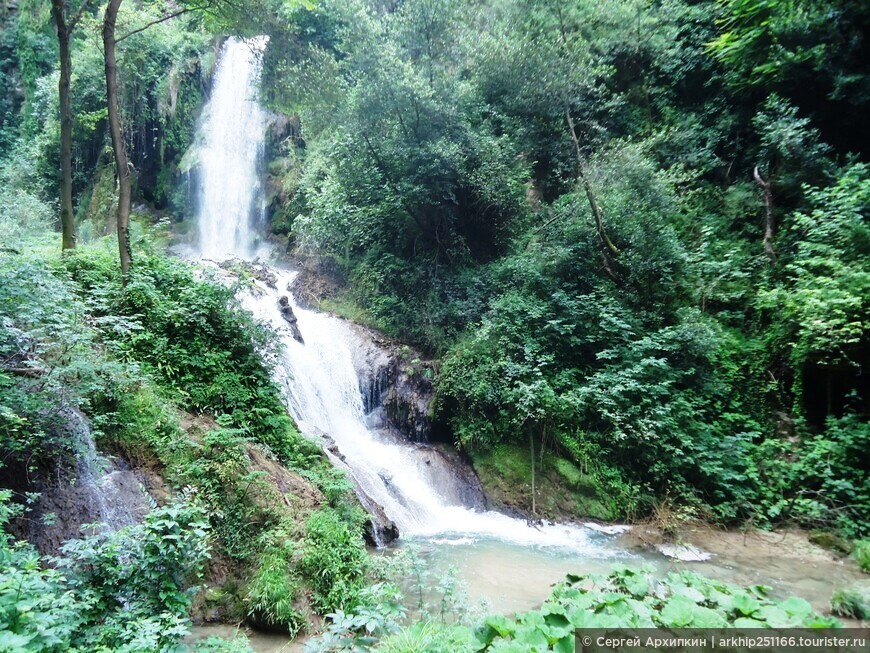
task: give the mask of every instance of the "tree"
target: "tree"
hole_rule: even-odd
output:
[[[118,86],[115,31],[118,13],[123,0],[109,0],[105,13],[102,32],[104,50],[108,118],[119,189],[118,203],[116,212],[117,228],[122,275],[126,281],[132,260],[129,230],[131,195],[131,169],[126,150],[121,119]]]
[[[52,0],[52,12],[56,29],[59,47],[59,80],[58,87],[60,111],[61,142],[60,149],[61,181],[59,195],[62,231],[62,250],[75,249],[76,241],[72,194],[72,132],[73,118],[70,94],[71,68],[70,43],[71,35],[83,13],[92,0],[84,0],[73,15],[68,19],[69,6],[62,0]]]

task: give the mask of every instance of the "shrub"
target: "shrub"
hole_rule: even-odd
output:
[[[180,501],[152,511],[142,524],[67,542],[61,557],[53,559],[56,569],[45,569],[46,560],[42,560],[29,544],[12,543],[7,535],[0,535],[0,645],[1,650],[53,652],[118,651],[140,653],[175,650],[177,644],[188,631],[187,611],[190,604],[189,583],[197,579],[208,552],[204,514],[194,501]],[[8,490],[0,493],[0,530],[11,515]]]
[[[852,553],[862,571],[866,573],[870,573],[870,540],[860,540],[856,542],[855,541]]]
[[[870,584],[864,582],[846,588],[842,588],[834,592],[831,601],[831,608],[834,613],[841,616],[849,618],[865,620],[870,619]]]
[[[354,606],[363,587],[366,562],[366,553],[361,535],[362,523],[358,520],[352,523],[345,522],[333,509],[325,508],[313,513],[308,520],[303,552],[300,561],[300,571],[314,593],[314,606],[321,614],[342,608],[346,610]]]
[[[232,289],[215,282],[197,280],[193,267],[182,261],[147,251],[139,255],[126,287],[121,289],[118,268],[106,254],[89,248],[62,259],[60,265],[78,285],[80,294],[108,349],[121,360],[136,360],[146,373],[153,375],[179,405],[192,412],[207,412],[227,418],[228,425],[241,429],[249,437],[267,446],[286,461],[298,454],[300,437],[287,413],[263,356],[269,358],[278,346],[274,336],[240,308]]]
[[[292,568],[292,550],[289,546],[273,547],[267,550],[261,555],[258,568],[248,586],[246,600],[249,607],[249,615],[258,621],[263,621],[270,625],[286,628],[290,637],[294,637],[305,628],[305,619],[295,607],[295,602],[299,599],[301,591],[300,583]]]

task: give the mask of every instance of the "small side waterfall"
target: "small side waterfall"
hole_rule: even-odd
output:
[[[22,528],[24,537],[35,544],[42,554],[56,554],[65,541],[82,536],[82,525],[100,523],[105,530],[114,531],[141,521],[150,509],[149,498],[136,475],[120,462],[103,456],[97,450],[90,424],[81,412],[71,407],[63,407],[58,412],[57,426],[75,446],[73,466],[59,465],[56,475],[42,480],[39,489],[39,496]]]
[[[348,468],[368,505],[377,502],[403,535],[428,537],[447,534],[462,542],[478,536],[535,546],[558,547],[600,556],[610,555],[585,528],[562,525],[529,526],[525,521],[482,510],[466,477],[456,471],[455,463],[427,446],[408,443],[374,427],[378,421],[370,412],[378,407],[374,395],[366,402],[362,394],[372,395],[382,388],[369,388],[371,379],[359,379],[353,358],[371,351],[371,344],[345,321],[330,315],[306,310],[297,305],[288,289],[294,272],[265,269],[269,282],[260,282],[242,297],[245,307],[280,334],[284,347],[277,375],[289,411],[305,434],[316,439],[328,435],[336,444],[341,455],[333,459]],[[213,94],[203,126],[208,147],[202,156],[201,195],[203,202],[198,218],[200,254],[210,259],[229,256],[251,259],[253,246],[251,217],[261,199],[256,151],[263,142],[264,121],[254,99],[259,68],[255,54],[265,48],[265,38],[247,42],[229,39],[222,50]]]
[[[253,217],[263,208],[258,165],[263,155],[266,114],[256,99],[261,69],[261,57],[267,41],[267,36],[245,40],[230,38],[223,45],[216,71],[212,95],[205,108],[201,127],[204,143],[199,156],[200,188],[198,226],[198,248],[201,254],[208,257],[231,255],[246,258],[252,255],[254,230]]]

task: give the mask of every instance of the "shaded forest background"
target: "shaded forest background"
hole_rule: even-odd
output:
[[[364,550],[365,521],[350,483],[291,422],[271,375],[277,339],[240,308],[235,291],[169,251],[194,237],[199,146],[196,130],[224,36],[268,35],[260,101],[272,112],[263,163],[268,209],[261,237],[313,280],[311,302],[415,347],[406,374],[432,374],[431,438],[458,447],[480,476],[492,504],[534,518],[657,519],[667,532],[694,517],[729,526],[796,524],[834,534],[839,547],[870,534],[870,392],[864,367],[869,356],[870,149],[870,5],[858,0],[576,0],[400,0],[112,1],[118,12],[115,37],[106,41],[103,3],[0,0],[0,488],[0,645],[17,650],[173,650],[187,630],[188,616],[278,628],[293,637],[332,615],[320,646],[329,651],[394,634],[414,650],[497,650],[570,640],[580,624],[715,625],[763,617],[769,625],[832,625],[799,599],[780,603],[692,575],[653,584],[649,572],[621,568],[595,581],[620,597],[588,593],[580,580],[558,586],[544,610],[479,624],[443,616],[458,607],[453,581],[442,583],[441,624],[407,611],[395,578],[425,575],[418,558],[399,556],[390,574]],[[159,504],[140,524],[39,550],[12,537],[52,517],[39,512],[39,493],[76,483],[83,433],[69,427],[75,413],[101,451],[146,474]],[[61,49],[52,6],[75,24],[69,31],[72,211],[62,191]],[[110,136],[104,47],[116,45],[121,167]],[[116,234],[120,177],[132,183],[130,256],[122,276]],[[841,616],[866,616],[866,591],[837,599]],[[197,650],[245,651],[247,643],[218,641]],[[867,540],[854,544],[855,557],[868,569]],[[250,267],[235,266],[239,286],[249,281]],[[204,578],[210,586],[195,598],[189,588]],[[708,607],[685,604],[687,589]],[[68,227],[61,256],[61,215]]]

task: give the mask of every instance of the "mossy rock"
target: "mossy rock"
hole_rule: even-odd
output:
[[[594,476],[582,472],[572,461],[548,451],[544,457],[542,471],[540,458],[536,455],[535,489],[537,515],[549,519],[591,518],[608,522],[618,517],[607,494]],[[529,450],[519,445],[501,444],[486,452],[471,452],[472,461],[488,499],[494,507],[528,514],[532,512],[531,491],[532,482]]]

